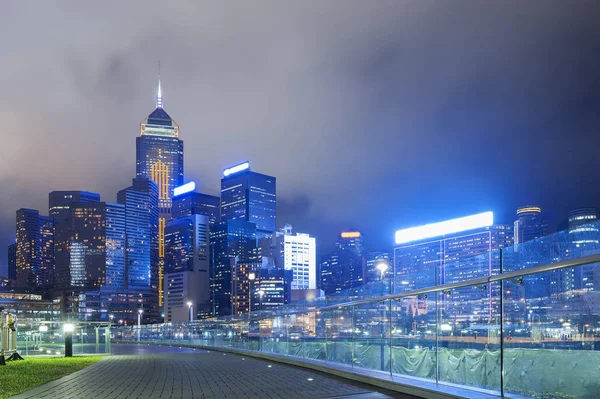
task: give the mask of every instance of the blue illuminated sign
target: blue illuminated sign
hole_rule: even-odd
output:
[[[396,231],[395,236],[395,240],[396,244],[402,244],[414,241],[457,233],[464,231],[490,226],[494,223],[493,212],[486,212],[465,217],[445,221]]]
[[[195,182],[192,181],[181,186],[174,188],[174,196],[176,196],[193,191],[195,190],[196,186]]]
[[[224,170],[223,173],[224,177],[226,177],[239,172],[249,169],[249,163],[247,160],[246,162],[233,166]]]

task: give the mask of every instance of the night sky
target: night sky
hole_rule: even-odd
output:
[[[154,109],[157,81],[157,64],[160,59],[165,109],[179,123],[185,147],[185,179],[197,181],[202,192],[218,195],[222,168],[248,159],[254,171],[277,176],[279,226],[289,222],[298,230],[316,235],[322,252],[331,246],[341,228],[361,228],[370,248],[390,248],[395,229],[490,210],[495,211],[497,222],[512,223],[517,206],[538,204],[559,224],[571,207],[600,206],[599,172],[600,116],[600,4],[596,1],[457,1],[391,0],[182,2],[139,1],[4,2],[0,14],[1,49],[0,74],[0,113],[2,144],[0,163],[0,274],[5,274],[6,247],[14,238],[15,211],[22,206],[47,212],[48,191],[74,188],[102,193],[103,200],[115,201],[117,191],[128,186],[135,173],[135,138],[139,133],[139,123]]]

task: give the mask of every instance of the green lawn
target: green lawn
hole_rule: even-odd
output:
[[[22,361],[15,361],[7,362],[7,366],[0,366],[0,399],[7,398],[35,387],[47,382],[57,379],[86,367],[100,360],[104,356],[81,356],[83,357],[57,358],[26,358]]]

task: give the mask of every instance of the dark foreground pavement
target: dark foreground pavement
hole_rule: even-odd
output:
[[[163,398],[174,399],[201,398],[228,398],[236,399],[259,398],[264,399],[299,398],[343,398],[358,399],[413,398],[406,395],[379,391],[375,388],[302,368],[232,354],[175,347],[116,344],[112,346],[114,354],[87,368],[13,397],[13,399],[35,398],[78,399],[110,399],[114,398],[143,399]]]

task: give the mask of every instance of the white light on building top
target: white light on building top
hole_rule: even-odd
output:
[[[224,177],[226,177],[239,172],[249,169],[250,166],[248,161],[245,162],[234,166],[233,166],[224,170],[223,173]]]
[[[184,194],[195,190],[196,186],[195,182],[192,181],[181,186],[177,187],[174,188],[173,195],[176,196]]]
[[[494,222],[493,217],[493,212],[482,213],[436,223],[429,224],[400,230],[396,231],[395,236],[395,240],[396,244],[401,244],[435,237],[448,235],[470,230],[491,226]]]

